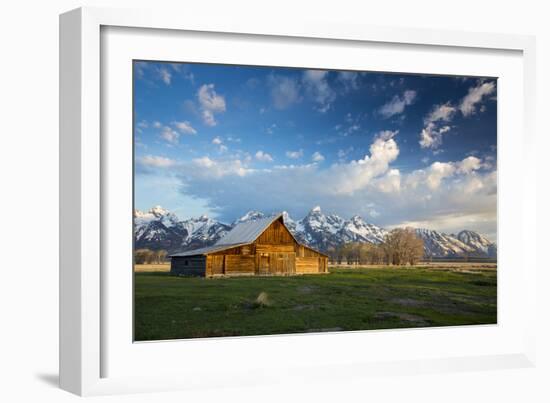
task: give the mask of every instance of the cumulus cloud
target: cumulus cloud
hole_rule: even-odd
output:
[[[189,163],[182,164],[179,172],[180,178],[184,178],[184,185],[190,181],[195,182],[207,183],[210,181],[228,177],[243,177],[254,171],[249,168],[246,163],[238,159],[231,159],[215,160],[205,155],[204,157],[196,158]]]
[[[148,156],[141,157],[137,159],[138,164],[144,167],[157,168],[167,168],[172,167],[176,165],[176,161],[172,160],[172,159],[160,156],[146,155]]]
[[[170,85],[171,83],[172,74],[171,73],[168,68],[164,67],[160,67],[162,68],[159,68],[158,73],[160,78],[166,85]]]
[[[321,162],[325,160],[325,157],[319,152],[317,151],[312,154],[312,161],[315,162]]]
[[[427,173],[426,179],[426,183],[429,188],[433,190],[438,188],[440,185],[442,180],[451,176],[455,173],[455,167],[452,163],[442,162],[434,162],[430,167]]]
[[[336,93],[333,91],[328,82],[328,71],[320,70],[306,70],[303,74],[302,80],[304,84],[306,91],[311,98],[317,105],[317,110],[323,113],[327,112],[331,107],[332,103],[336,97]]]
[[[451,130],[450,126],[447,125],[439,127],[434,123],[430,121],[423,129],[420,135],[419,143],[422,148],[426,148],[437,149],[442,143],[443,135]]]
[[[394,161],[399,154],[399,149],[396,142],[392,139],[377,138],[370,146],[370,155],[365,155],[363,159],[355,160],[348,163],[335,164],[322,175],[322,182],[334,184],[330,191],[339,194],[351,194],[366,187],[373,179],[387,172],[390,163]]]
[[[183,121],[179,122],[174,122],[174,125],[181,133],[186,134],[197,134],[197,132],[188,121]]]
[[[489,82],[484,82],[480,83],[475,87],[470,88],[467,95],[463,98],[459,106],[460,110],[464,116],[469,116],[477,112],[477,105],[486,97],[493,94],[496,90],[496,86],[494,80]]]
[[[400,132],[398,130],[394,131],[388,130],[383,130],[379,132],[378,132],[375,137],[383,140],[386,141],[393,138],[395,136]]]
[[[222,139],[218,136],[216,137],[212,140],[212,144],[218,145],[222,144],[223,140],[222,142]]]
[[[388,118],[393,116],[404,112],[406,106],[411,105],[414,101],[416,97],[416,91],[411,90],[407,90],[401,95],[396,95],[387,103],[382,106],[379,110],[380,115],[385,118]]]
[[[444,103],[446,104],[435,105],[431,111],[425,119],[425,124],[433,123],[441,121],[445,122],[449,122],[455,114],[457,110],[456,107],[452,106],[450,102]]]
[[[156,129],[160,129],[160,133],[159,136],[168,143],[172,145],[175,145],[179,143],[179,140],[182,134],[187,135],[194,135],[198,133],[191,125],[188,121],[177,122],[173,122],[169,125],[164,125],[160,122],[156,121],[152,123],[152,127]]]
[[[458,163],[457,168],[458,172],[468,174],[474,171],[479,170],[482,166],[482,161],[478,158],[474,156],[469,156]]]
[[[294,151],[286,151],[285,155],[289,158],[292,159],[298,159],[302,157],[303,155],[303,151],[301,148],[300,150]]]
[[[441,146],[443,141],[443,135],[451,130],[451,127],[446,123],[451,121],[457,110],[457,109],[448,102],[440,105],[435,105],[430,112],[424,119],[424,128],[421,130],[419,143],[422,148],[429,148],[435,150]]]
[[[355,72],[348,72],[342,71],[337,73],[337,80],[343,85],[344,92],[348,92],[350,91],[359,89],[360,86],[359,81],[359,74]]]
[[[271,162],[273,161],[273,157],[269,154],[261,150],[260,150],[256,152],[255,157],[258,161],[267,162]]]
[[[204,84],[198,89],[197,96],[199,103],[203,121],[208,126],[215,126],[217,123],[215,115],[226,111],[226,103],[224,97],[216,93],[214,84]]]
[[[168,126],[164,126],[160,134],[160,137],[169,143],[173,144],[177,144],[179,141],[180,133],[177,131]]]
[[[426,224],[437,222],[444,228],[462,229],[467,227],[487,232],[494,231],[496,194],[496,171],[490,170],[483,159],[471,156],[457,161],[436,161],[426,168],[404,173],[392,165],[400,152],[394,137],[378,136],[373,141],[367,154],[361,159],[329,165],[315,163],[291,165],[276,165],[261,169],[253,166],[267,155],[264,151],[254,156],[260,156],[260,160],[248,157],[237,159],[229,156],[217,159],[206,156],[170,168],[181,182],[181,189],[186,195],[206,200],[210,209],[229,221],[252,208],[267,212],[287,210],[296,218],[300,218],[315,205],[321,205],[324,211],[331,212],[347,217],[357,214],[372,218],[376,224],[386,226],[399,225],[409,221]],[[474,214],[485,217],[478,227],[466,221]],[[271,187],[269,192],[257,192],[267,184]]]
[[[428,115],[424,118],[424,128],[421,130],[419,143],[422,148],[427,148],[436,149],[441,146],[443,138],[443,134],[449,131],[450,127],[447,123],[453,119],[458,111],[465,117],[469,117],[477,112],[485,109],[485,105],[480,105],[484,98],[493,94],[496,90],[496,86],[494,81],[481,82],[476,86],[469,89],[467,94],[459,103],[457,107],[449,102],[439,105],[435,105]]]
[[[273,74],[268,77],[268,83],[270,90],[271,99],[275,108],[281,110],[286,109],[292,105],[300,101],[301,99],[299,91],[299,82],[295,79],[287,76],[273,75]]]
[[[378,190],[384,193],[396,193],[400,191],[401,187],[401,175],[399,169],[390,169],[384,176],[377,180],[376,185]]]

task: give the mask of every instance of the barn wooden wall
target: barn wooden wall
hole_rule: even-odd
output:
[[[175,257],[171,259],[171,273],[178,275],[201,276],[205,276],[206,256],[190,256],[188,257]],[[186,260],[189,264],[185,265]]]

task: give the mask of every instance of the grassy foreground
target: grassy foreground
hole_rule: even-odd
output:
[[[494,324],[497,318],[497,301],[496,270],[470,271],[418,268],[381,268],[353,269],[331,268],[331,274],[284,277],[250,277],[210,279],[177,277],[161,272],[135,272],[135,341],[187,338],[355,330],[479,324]]]

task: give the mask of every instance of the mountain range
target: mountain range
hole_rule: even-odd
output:
[[[173,213],[157,205],[146,212],[134,210],[135,248],[164,249],[171,253],[189,250],[214,244],[237,224],[268,216],[260,211],[250,211],[229,225],[205,216],[181,220]],[[388,230],[367,222],[361,217],[356,215],[347,220],[335,214],[324,214],[318,205],[299,221],[293,220],[287,212],[283,212],[283,218],[288,228],[299,241],[323,252],[344,243],[355,242],[378,244],[382,242]],[[464,256],[485,257],[496,257],[497,248],[495,244],[482,235],[474,231],[464,230],[456,234],[447,234],[433,230],[418,228],[415,233],[424,240],[425,256],[430,257],[460,257]]]

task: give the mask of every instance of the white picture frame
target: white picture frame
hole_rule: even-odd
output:
[[[512,52],[510,92],[498,92],[522,104],[520,117],[508,117],[522,135],[499,146],[499,155],[504,157],[501,173],[522,190],[502,204],[499,178],[499,210],[513,208],[518,214],[504,228],[517,228],[523,234],[535,234],[535,183],[530,164],[522,164],[522,169],[512,172],[505,157],[519,147],[522,162],[529,162],[534,153],[535,40],[528,36],[361,26],[335,22],[307,21],[297,25],[239,19],[209,20],[157,10],[123,10],[83,7],[60,16],[60,385],[64,389],[80,395],[145,392],[165,390],[294,381],[292,369],[308,368],[299,378],[322,380],[362,376],[384,373],[391,375],[425,372],[527,367],[535,363],[535,318],[528,314],[518,320],[520,310],[500,298],[500,293],[516,292],[523,312],[535,312],[536,267],[534,243],[523,238],[515,252],[499,249],[499,326],[473,329],[455,328],[441,329],[335,333],[319,336],[302,335],[236,338],[200,341],[146,343],[135,345],[127,337],[126,305],[114,306],[109,296],[115,284],[128,290],[128,273],[114,278],[109,270],[112,249],[104,230],[117,220],[111,212],[112,199],[127,200],[127,194],[115,195],[111,182],[124,180],[127,171],[118,171],[116,180],[110,159],[113,149],[123,150],[126,143],[104,138],[111,128],[103,97],[108,93],[109,106],[117,104],[112,100],[127,95],[126,90],[102,78],[106,43],[102,33],[114,26],[125,37],[133,33],[123,30],[144,29],[162,33],[156,40],[165,42],[151,59],[166,57],[162,50],[178,39],[177,33],[191,32],[196,37],[215,34],[215,40],[225,37],[252,38],[257,42],[268,41],[275,46],[282,46],[289,41],[305,46],[317,40],[336,49],[347,45],[375,44],[379,48],[394,46],[398,52],[410,47],[422,52],[449,51],[448,57],[458,57],[456,52],[468,51],[479,55]],[[317,359],[316,349],[338,343],[353,346],[366,340],[379,342],[377,349],[384,353],[384,344],[402,345],[405,337],[420,347],[416,356],[398,347],[391,356],[376,356],[372,350],[369,357],[358,355],[344,360],[335,355]],[[425,339],[434,346],[446,338],[463,339],[464,346],[446,354],[444,350],[425,350],[413,340]],[[161,362],[164,369],[153,375],[136,367],[134,360],[146,366]],[[499,340],[492,349],[482,343],[472,349],[469,340],[495,338]],[[200,361],[218,362],[218,370],[207,374],[208,369]],[[253,359],[264,353],[271,357],[271,367]],[[186,354],[187,360],[166,360],[166,354]],[[252,366],[262,369],[263,376],[246,376]],[[224,373],[224,360],[233,362],[231,377]],[[506,271],[506,262],[521,265],[517,272]],[[284,351],[292,351],[287,358],[277,361]],[[128,231],[122,222],[115,232]],[[499,242],[508,235],[499,229]],[[108,46],[117,46],[116,40],[110,41]],[[262,58],[261,52],[249,57]],[[229,56],[220,55],[219,63]],[[468,72],[475,75],[475,66]],[[132,107],[129,99],[125,109]]]

